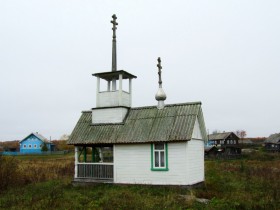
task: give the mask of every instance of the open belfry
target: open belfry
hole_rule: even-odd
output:
[[[96,103],[96,108],[92,109],[92,124],[101,123],[122,123],[124,119],[128,112],[128,110],[131,106],[132,101],[132,79],[137,77],[123,70],[117,70],[117,59],[116,32],[118,23],[116,21],[117,18],[115,14],[111,17],[114,19],[110,22],[113,24],[112,56],[112,71],[108,72],[95,73],[93,76],[96,76],[97,80]],[[100,79],[104,79],[107,83],[107,90],[100,92]],[[128,92],[123,90],[123,84],[124,80],[129,80],[129,88]],[[118,83],[118,91],[117,88],[117,81]]]
[[[201,106],[201,102],[196,102],[172,104],[165,104],[166,95],[162,87],[162,66],[160,56],[157,60],[158,81],[159,87],[155,97],[158,103],[154,106],[132,107],[132,80],[138,77],[126,71],[117,69],[117,40],[116,32],[118,24],[116,15],[113,15],[111,20],[113,33],[112,46],[112,67],[111,71],[96,73],[92,74],[97,78],[96,99],[96,106],[90,110],[83,112],[70,137],[67,143],[75,146],[75,166],[74,183],[81,183],[100,182],[109,183],[132,184],[169,185],[183,185],[187,186],[197,184],[204,182],[204,142],[207,138],[204,120]],[[101,90],[101,82],[105,81],[106,91]],[[128,81],[128,90],[124,90],[124,83]],[[144,94],[153,94],[154,90],[149,91]]]

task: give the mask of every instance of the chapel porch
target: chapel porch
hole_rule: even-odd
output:
[[[100,145],[90,146],[75,146],[75,169],[74,182],[95,182],[108,183],[112,183],[114,179],[114,174],[113,151],[113,145],[105,145],[107,146]]]

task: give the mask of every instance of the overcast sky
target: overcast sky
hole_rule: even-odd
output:
[[[227,131],[246,130],[248,137],[266,136],[280,131],[280,98],[279,94],[280,64],[280,0],[274,0],[204,0],[165,0],[133,0],[44,0],[0,0],[0,126],[0,140],[21,140],[32,132],[38,132],[47,138],[58,139],[64,134],[70,134],[79,118],[82,110],[88,110],[96,106],[96,79],[91,73],[111,71],[112,30],[111,17],[114,13],[118,16],[117,43],[118,69],[127,71],[137,76],[133,83],[133,107],[152,105],[158,104],[154,98],[158,88],[157,57],[162,57],[162,70],[163,88],[167,95],[166,104],[200,101],[202,102],[206,126],[210,133],[214,130]]]

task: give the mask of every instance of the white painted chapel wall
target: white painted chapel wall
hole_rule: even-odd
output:
[[[97,109],[93,109],[92,112],[92,122],[93,124],[100,123],[122,123],[126,115],[128,110],[127,108],[119,107],[114,107],[116,108]]]
[[[151,171],[151,144],[143,144],[115,145],[114,150],[114,182],[117,183],[142,184],[167,185],[187,185],[191,183],[187,178],[187,167],[189,167],[186,162],[187,158],[186,146],[187,142],[183,142],[179,143],[168,143],[168,163],[169,171]]]
[[[97,96],[98,98],[98,102],[97,107],[104,107],[121,106],[125,106],[129,107],[131,106],[130,101],[130,94],[124,91],[121,91],[121,95],[119,91],[112,91],[108,92],[106,91],[104,92],[99,92]]]
[[[205,180],[204,173],[204,141],[202,140],[202,136],[198,119],[196,119],[194,127],[192,136],[192,140],[187,143],[187,156],[186,160],[187,168],[187,179],[189,180],[190,184],[195,184],[201,182]]]
[[[202,136],[199,123],[197,117],[196,119],[193,131],[192,138],[193,139],[202,139]]]
[[[187,174],[187,179],[190,185],[195,184],[201,182],[203,182],[205,178],[204,177],[204,141],[202,140],[197,140],[193,139],[187,143],[187,154],[186,158]]]
[[[196,120],[191,141],[176,143],[168,143],[168,165],[169,171],[151,171],[151,144],[137,144],[115,145],[114,152],[114,182],[119,183],[142,184],[169,185],[190,185],[202,182],[205,180],[204,173],[204,140],[203,142],[198,120]]]

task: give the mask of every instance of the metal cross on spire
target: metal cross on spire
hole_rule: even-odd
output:
[[[159,56],[157,60],[158,62],[157,67],[158,67],[159,83],[158,81],[159,85],[159,88],[155,96],[155,98],[158,102],[158,109],[163,109],[164,107],[164,102],[166,99],[166,95],[163,89],[162,88],[161,70],[162,68],[161,63],[161,59]]]
[[[117,27],[115,27],[119,24],[116,22],[117,16],[115,14],[112,16],[113,20],[111,20],[112,25],[113,23],[113,29],[112,27],[113,33],[113,38],[116,38],[116,31]]]
[[[159,87],[163,86],[162,85],[161,74],[162,65],[161,67],[161,59],[159,56],[157,60],[158,62],[157,66],[158,68],[159,81],[158,84],[159,82]]]
[[[111,20],[112,25],[113,23],[113,29],[112,27],[113,33],[112,48],[112,71],[117,71],[117,59],[116,44],[116,31],[118,23],[116,21],[117,17],[115,14],[112,16],[113,20]]]

